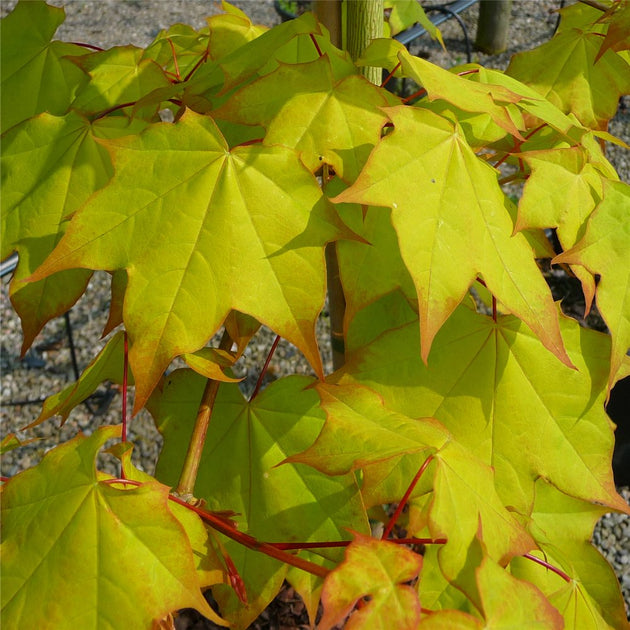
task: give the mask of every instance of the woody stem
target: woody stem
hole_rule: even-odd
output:
[[[195,423],[176,491],[179,496],[193,495],[202,454],[209,425],[220,382],[208,378],[199,407]],[[226,330],[223,334],[219,347],[223,350],[231,350],[232,340]]]

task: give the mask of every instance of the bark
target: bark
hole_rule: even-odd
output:
[[[348,0],[347,5],[347,48],[353,60],[358,59],[372,39],[383,37],[384,11],[383,0]],[[361,71],[371,82],[380,85],[382,78],[382,72],[380,68],[366,67]]]
[[[353,59],[358,59],[372,39],[383,36],[383,0],[349,0],[346,4],[346,36],[347,48]],[[335,370],[341,367],[345,361],[344,332],[345,299],[339,273],[336,245],[332,243],[327,246],[326,253],[329,310],[331,323],[331,339],[333,366]],[[318,18],[330,32],[332,43],[339,47],[344,43],[341,0],[316,0],[314,10]],[[363,68],[362,73],[373,83],[380,84],[382,72],[379,68]]]
[[[475,44],[476,48],[488,54],[496,54],[505,50],[508,42],[510,16],[512,0],[481,0],[480,2],[478,26]]]

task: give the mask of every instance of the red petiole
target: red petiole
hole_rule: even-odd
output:
[[[249,400],[250,403],[258,394],[262,386],[263,380],[275,351],[281,338],[280,335],[276,335],[276,337],[269,352],[256,384],[255,388]]]
[[[177,59],[177,55],[175,50],[174,45],[171,39],[167,37],[167,40],[171,49],[172,53],[173,61],[175,69],[175,75],[178,81],[181,81],[181,77]]]
[[[127,442],[127,405],[128,383],[128,337],[126,331],[123,333],[124,337],[124,346],[123,369],[122,398],[122,423],[121,440],[123,443]]]
[[[266,543],[278,549],[287,550],[315,549],[347,547],[353,541],[333,541],[329,542],[302,542],[280,543]],[[395,544],[408,545],[446,544],[448,540],[442,538],[436,539],[409,537],[411,538],[391,539],[387,541]]]
[[[390,80],[394,75],[396,71],[400,68],[402,62],[398,62],[394,68],[392,70],[386,77],[381,84],[381,87],[385,87]]]
[[[320,57],[324,56],[323,55],[320,46],[319,46],[313,33],[310,33],[310,38],[314,45],[316,49],[319,56]]]
[[[91,50],[98,52],[102,52],[106,49],[104,49],[98,46],[85,43],[81,42],[70,42],[68,43],[72,44]]]
[[[202,64],[207,60],[209,55],[209,51],[207,50],[206,50],[200,59],[199,59],[195,65],[189,72],[184,79],[184,82],[189,80],[191,77]]]
[[[548,569],[553,572],[559,576],[568,583],[571,582],[571,577],[558,568],[552,565],[546,561],[539,558],[528,553],[527,553],[522,556]]]
[[[430,455],[423,463],[409,485],[404,495],[400,501],[394,513],[391,517],[384,530],[381,539],[386,540],[389,536],[409,499],[410,496],[420,479],[422,475],[432,460],[434,455]]]
[[[494,168],[496,168],[506,161],[510,155],[520,150],[521,146],[529,139],[539,131],[546,126],[545,122],[534,129],[525,136],[523,140],[516,140],[513,148],[510,152],[505,154],[501,159],[494,164]],[[520,160],[519,161],[522,171],[522,164]]]

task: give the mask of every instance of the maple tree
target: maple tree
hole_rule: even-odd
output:
[[[321,627],[484,628],[508,624],[526,628],[622,628],[626,622],[618,583],[612,569],[590,542],[595,521],[607,511],[630,512],[614,485],[610,463],[615,433],[603,407],[614,382],[630,374],[629,191],[605,157],[606,142],[619,142],[605,130],[620,95],[630,90],[629,1],[565,7],[559,30],[545,46],[516,56],[505,73],[471,64],[447,71],[416,57],[391,39],[375,39],[356,62],[331,44],[327,30],[310,13],[268,30],[229,4],[200,31],[178,24],[160,33],[147,49],[125,46],[100,51],[83,44],[52,41],[64,11],[40,2],[21,2],[2,22],[2,254],[20,254],[9,295],[23,325],[25,351],[45,324],[71,307],[83,293],[93,270],[106,270],[112,277],[112,304],[106,332],[117,330],[76,383],[50,396],[33,424],[68,415],[106,379],[135,389],[134,412],[147,407],[165,441],[153,477],[132,467],[124,423],[77,436],[3,484],[2,621],[9,627],[148,627],[167,623],[177,609],[193,607],[218,623],[246,629],[288,580],[303,598],[313,624],[322,599]],[[313,376],[286,376],[245,399],[231,371],[261,324],[293,343],[313,367]],[[326,375],[314,329],[326,295],[325,247],[335,245],[345,300],[345,366]],[[595,302],[611,334],[582,328],[554,303],[538,258],[562,264],[581,281],[588,308]],[[415,81],[421,89],[404,100],[360,75],[366,65]],[[95,470],[95,456],[111,439],[122,470],[117,478]],[[391,3],[392,30],[410,9],[400,0]],[[545,230],[555,230],[563,252],[555,256]],[[505,192],[507,183],[523,186],[518,204]],[[209,587],[219,609],[212,610],[201,592]],[[2,448],[17,448],[21,441],[9,437]],[[168,370],[178,356],[188,367]]]

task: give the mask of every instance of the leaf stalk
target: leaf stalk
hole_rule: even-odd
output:
[[[394,513],[391,517],[385,528],[381,537],[382,540],[386,540],[389,536],[409,499],[410,496],[420,479],[422,475],[432,460],[434,455],[430,455],[423,463],[409,485],[405,493],[399,503]]]
[[[276,335],[276,337],[269,352],[263,367],[258,378],[255,388],[249,400],[250,403],[258,394],[261,388],[263,383],[264,377],[267,371],[272,358],[275,351],[281,338],[280,335]]]
[[[201,400],[191,438],[185,458],[176,492],[181,496],[189,496],[193,495],[199,467],[212,412],[220,384],[219,381],[208,379]],[[221,339],[219,349],[228,350],[232,347],[232,340],[226,329]]]

